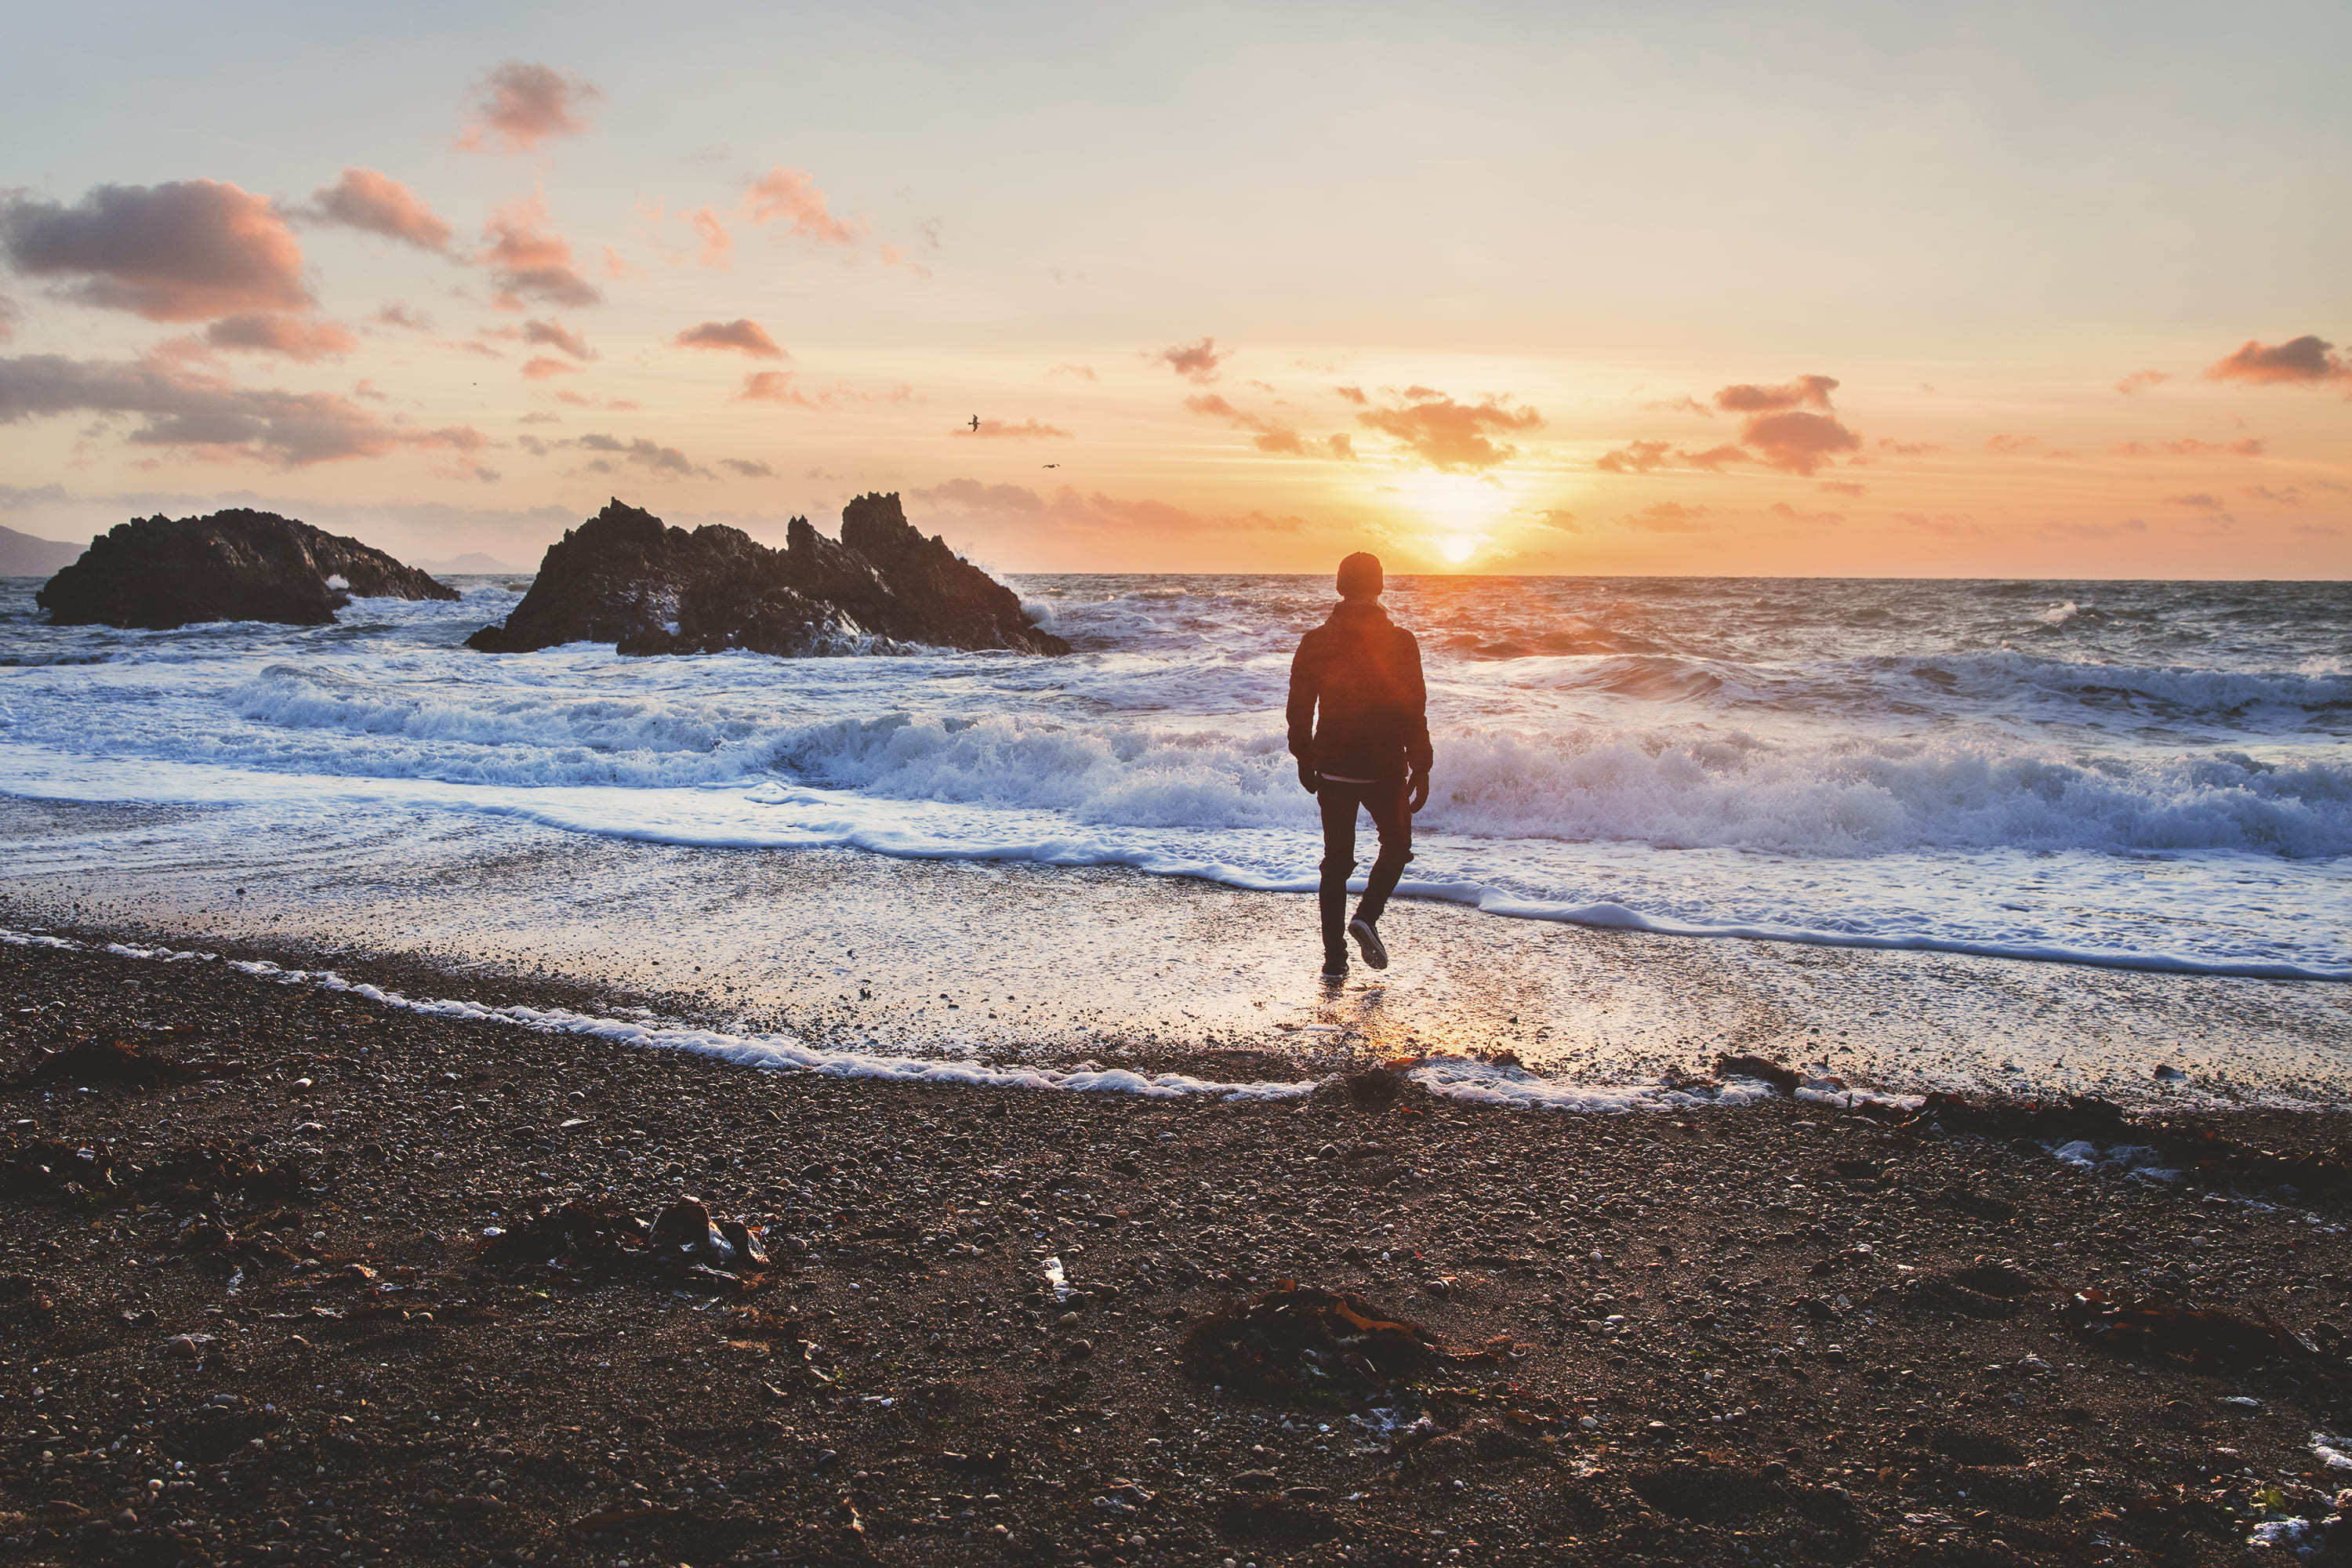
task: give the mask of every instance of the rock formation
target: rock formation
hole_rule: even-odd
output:
[[[908,645],[1061,654],[1069,645],[1030,623],[1013,593],[906,521],[897,494],[861,496],[844,509],[841,540],[821,536],[803,517],[792,519],[782,552],[761,546],[738,529],[710,524],[688,532],[616,500],[549,549],[530,590],[504,624],[477,632],[467,646],[489,652],[527,651],[572,641],[614,642],[623,654],[706,653],[733,648],[786,657],[892,650]]]
[[[369,546],[275,514],[241,509],[176,520],[159,515],[117,525],[46,584],[36,598],[56,624],[101,624],[128,628],[169,629],[201,621],[253,620],[300,625],[327,624],[354,596],[455,601],[457,591]]]

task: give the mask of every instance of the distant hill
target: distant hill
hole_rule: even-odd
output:
[[[534,568],[508,564],[478,551],[443,561],[415,563],[421,569],[436,575],[495,574],[530,574]]]
[[[0,527],[0,577],[48,577],[78,560],[83,552],[85,546],[47,540]]]

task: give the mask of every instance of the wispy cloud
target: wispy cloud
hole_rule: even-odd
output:
[[[577,134],[588,129],[581,110],[600,96],[595,87],[542,64],[509,61],[493,69],[485,79],[474,119],[460,136],[457,145],[465,151],[527,152],[556,137]]]
[[[1401,403],[1370,407],[1357,416],[1360,424],[1401,442],[1423,463],[1441,471],[1483,471],[1496,468],[1515,456],[1517,449],[1497,437],[1542,427],[1541,413],[1532,407],[1513,407],[1508,397],[1492,397],[1466,404],[1423,385],[1406,388]]]
[[[446,254],[452,239],[452,227],[404,184],[375,171],[361,167],[345,168],[336,184],[316,190],[308,206],[298,210],[298,215],[316,223],[337,225],[373,234],[431,252]]]
[[[198,321],[247,311],[303,310],[313,302],[303,279],[304,258],[294,234],[267,199],[225,183],[198,179],[150,186],[100,185],[70,207],[18,195],[0,203],[0,238],[15,268],[27,278],[65,279],[64,296],[79,303],[131,312],[155,321]]]
[[[747,318],[728,321],[706,321],[680,332],[674,341],[678,346],[714,351],[740,353],[755,358],[782,359],[790,357],[761,326]]]

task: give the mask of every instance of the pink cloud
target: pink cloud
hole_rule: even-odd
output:
[[[833,397],[829,393],[812,397],[796,387],[793,372],[768,371],[754,373],[747,376],[745,385],[736,397],[736,401],[764,402],[793,406],[814,408],[829,405]]]
[[[2333,345],[2315,335],[2307,334],[2276,345],[2264,345],[2252,339],[2205,371],[2207,379],[2239,381],[2258,384],[2306,384],[2352,380],[2352,369],[2341,356],[2331,352]]]
[[[489,269],[499,292],[493,301],[499,309],[520,310],[526,298],[559,306],[580,308],[602,303],[602,294],[573,268],[571,244],[547,228],[547,216],[542,199],[533,196],[497,210],[485,228],[488,248],[474,259]]]
[[[1034,439],[1068,439],[1072,432],[1032,418],[1016,425],[994,421],[982,421],[976,429],[968,425],[957,426],[950,434],[961,437],[1023,440]]]
[[[707,205],[683,215],[703,244],[698,260],[703,267],[724,270],[730,267],[733,244],[731,235],[717,213]]]
[[[1830,511],[1815,512],[1804,512],[1784,501],[1773,503],[1767,510],[1768,515],[1777,520],[1808,525],[1827,525],[1843,523],[1845,520],[1843,514]]]
[[[577,373],[577,366],[551,357],[539,356],[529,360],[522,368],[521,374],[526,379],[534,381],[550,379],[556,376]]]
[[[78,412],[138,416],[142,422],[127,438],[133,446],[171,448],[196,455],[258,461],[279,468],[381,456],[403,449],[433,448],[470,454],[488,444],[478,432],[461,425],[424,431],[388,424],[359,404],[335,394],[237,388],[152,363],[81,363],[55,354],[0,360],[0,424]]]
[[[1995,434],[1983,444],[1987,451],[2000,455],[2016,455],[2030,451],[2040,446],[2040,437],[2005,434]]]
[[[16,195],[0,205],[0,237],[16,269],[26,277],[79,279],[66,285],[67,297],[83,304],[129,311],[156,321],[199,321],[246,311],[306,310],[313,301],[302,280],[303,255],[292,232],[267,199],[226,183],[200,180],[146,186],[100,185],[71,207]]]
[[[1335,393],[1344,400],[1360,406],[1368,405],[1369,398],[1361,387],[1354,385],[1341,385],[1334,388]]]
[[[1412,401],[1405,405],[1370,408],[1358,416],[1360,424],[1401,441],[1426,465],[1443,471],[1488,470],[1515,456],[1516,448],[1496,437],[1506,433],[1539,428],[1543,422],[1538,409],[1508,407],[1509,398],[1491,398],[1467,405],[1425,387],[1412,387],[1403,395]]]
[[[22,315],[21,308],[11,299],[5,296],[0,296],[0,343],[12,340]]]
[[[1889,438],[1881,437],[1876,444],[1880,449],[1899,457],[1912,457],[1928,455],[1941,452],[1944,448],[1938,445],[1925,442],[1906,443]]]
[[[1098,378],[1094,369],[1087,365],[1074,363],[1063,363],[1052,367],[1046,374],[1048,378],[1066,376],[1095,383]]]
[[[2217,511],[2224,510],[2224,503],[2217,497],[2209,492],[2195,492],[2165,497],[2165,504],[2200,510]]]
[[[2184,457],[2215,455],[2254,457],[2263,455],[2267,446],[2263,439],[2248,437],[2227,442],[2213,442],[2191,438],[2149,444],[2134,441],[2118,443],[2110,447],[2111,455],[2130,458],[2149,458],[2162,456]]]
[[[1231,351],[1218,352],[1213,337],[1205,337],[1197,343],[1170,347],[1160,352],[1157,358],[1171,366],[1179,375],[1200,384],[1205,384],[1216,378],[1221,363],[1231,356]]]
[[[1805,412],[1781,412],[1752,418],[1742,430],[1741,445],[1755,451],[1766,466],[1786,472],[1809,476],[1830,461],[1832,454],[1859,449],[1862,438],[1832,416]]]
[[[1099,491],[1086,493],[1066,486],[1048,496],[1019,485],[985,483],[971,479],[950,479],[935,487],[910,491],[910,499],[925,506],[951,513],[954,521],[966,526],[1018,526],[1078,533],[1106,532],[1122,536],[1173,533],[1296,531],[1306,526],[1304,518],[1255,511],[1240,514],[1203,514],[1158,500],[1113,498]]]
[[[1640,406],[1646,411],[1685,413],[1710,418],[1714,417],[1714,410],[1692,397],[1685,395],[1668,400],[1644,402]],[[1726,388],[1717,397],[1734,392],[1750,393],[1760,389],[1751,387]]]
[[[1831,406],[1829,395],[1841,384],[1835,378],[1807,374],[1777,387],[1743,384],[1723,387],[1714,395],[1715,406],[1725,411],[1748,414],[1769,413],[1804,407],[1828,411]]]
[[[543,65],[509,60],[490,72],[485,82],[485,93],[477,107],[478,121],[467,128],[457,143],[461,150],[486,151],[493,139],[507,153],[528,151],[554,137],[581,133],[588,128],[578,109],[600,96],[593,87]]]
[[[1859,483],[1849,481],[1822,481],[1817,488],[1825,492],[1858,498],[1866,493],[1866,487]]]
[[[558,321],[532,320],[525,322],[520,332],[520,341],[530,344],[553,348],[577,360],[589,361],[598,357],[589,347],[582,336]]]
[[[640,270],[626,261],[614,247],[608,245],[603,247],[602,257],[604,274],[608,279],[617,280],[632,280],[644,276]]]
[[[431,321],[422,314],[412,310],[403,302],[395,300],[388,302],[373,314],[372,320],[381,324],[404,330],[423,331],[431,330]]]
[[[333,322],[312,322],[297,316],[281,313],[246,313],[214,321],[205,333],[205,342],[215,349],[276,353],[303,363],[343,355],[358,345],[352,332]]]
[[[715,351],[741,353],[755,358],[782,359],[790,357],[758,323],[744,318],[728,322],[707,321],[680,332],[674,341],[679,346]]]
[[[830,215],[826,197],[805,171],[778,166],[751,183],[744,198],[751,220],[757,224],[785,222],[793,235],[823,244],[851,246],[862,239],[864,225],[837,219]]]
[[[315,221],[349,226],[433,252],[446,252],[452,237],[452,228],[402,183],[367,168],[347,167],[335,185],[317,190],[305,215]]]
[[[2115,390],[2120,394],[2130,395],[2163,384],[2172,378],[2168,373],[2149,369],[2128,374],[2115,384]]]
[[[1311,440],[1283,423],[1233,405],[1221,395],[1208,394],[1186,398],[1185,407],[1195,414],[1222,418],[1236,428],[1252,433],[1256,448],[1269,453],[1294,456],[1328,456],[1345,460],[1355,460],[1352,439],[1345,435]]]

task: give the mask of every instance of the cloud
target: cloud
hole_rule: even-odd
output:
[[[2126,535],[2146,534],[2147,525],[2143,520],[2134,518],[2113,523],[2105,523],[2066,521],[2051,521],[2041,525],[2037,531],[2047,537],[2084,539],[2105,539]]]
[[[796,388],[792,372],[755,372],[748,376],[744,386],[736,397],[736,401],[767,402],[802,407],[816,407],[825,405],[833,400],[830,393],[813,397]]]
[[[1704,506],[1693,507],[1672,501],[1661,501],[1624,519],[1629,525],[1647,531],[1664,532],[1687,532],[1706,531],[1710,525],[1701,521],[1711,510]]]
[[[1644,411],[1686,413],[1710,418],[1714,417],[1714,410],[1688,395],[1667,400],[1643,402],[1640,405]],[[1736,392],[1750,393],[1761,390],[1752,387],[1727,388],[1717,394],[1718,397]]]
[[[775,477],[775,472],[770,465],[761,461],[729,458],[719,459],[719,465],[745,478],[768,479]]]
[[[679,346],[717,351],[731,351],[763,359],[782,359],[790,357],[762,327],[747,318],[726,322],[707,321],[678,333],[674,342]]]
[[[633,280],[643,276],[641,270],[628,263],[613,246],[607,245],[603,247],[602,258],[605,277],[614,280]]]
[[[420,430],[392,425],[340,395],[235,388],[215,381],[194,379],[154,364],[74,361],[56,354],[0,359],[0,424],[71,413],[131,416],[143,421],[127,437],[133,445],[195,449],[291,468],[328,461],[382,456],[404,448],[440,448],[468,454],[488,443],[467,426]]]
[[[2217,511],[2224,510],[2225,504],[2219,498],[2209,492],[2193,492],[2163,498],[2165,504],[2200,510]]]
[[[1066,486],[1047,496],[1021,486],[953,478],[929,489],[910,491],[910,499],[922,505],[951,514],[950,521],[968,526],[1011,526],[1062,531],[1148,537],[1172,533],[1297,531],[1307,525],[1304,518],[1255,511],[1239,514],[1204,514],[1155,500],[1114,498],[1100,492],[1085,493]]]
[[[732,237],[717,213],[707,205],[683,215],[703,244],[698,260],[703,267],[718,269],[731,268]]]
[[[499,309],[520,310],[526,298],[558,306],[578,308],[601,304],[602,293],[573,269],[570,243],[546,228],[547,216],[542,200],[535,195],[496,211],[484,230],[488,248],[474,259],[489,269],[499,292],[493,301]]]
[[[2149,369],[2128,374],[2115,384],[2115,390],[2120,394],[2130,395],[2162,384],[2173,378],[2168,373]]]
[[[215,349],[276,353],[304,363],[343,355],[357,346],[357,339],[345,328],[331,322],[312,322],[297,316],[280,313],[245,313],[213,321],[205,333],[205,342]]]
[[[484,94],[476,108],[478,119],[463,132],[457,146],[467,151],[488,151],[494,140],[499,151],[511,153],[533,150],[548,139],[583,132],[588,127],[577,110],[600,97],[595,88],[544,65],[509,60],[492,70],[484,82]]]
[[[1996,434],[1986,440],[1983,447],[1987,451],[2001,455],[2015,455],[2029,451],[2040,446],[2040,438],[2029,436],[2018,436],[2007,434]]]
[[[1948,537],[1981,537],[1987,531],[1983,526],[1964,516],[1954,514],[1928,514],[1917,512],[1897,512],[1894,519],[1907,527]]]
[[[641,437],[625,441],[610,435],[592,433],[562,444],[584,450],[616,455],[630,463],[660,473],[689,477],[698,476],[708,477],[706,471],[699,468],[678,449]],[[608,465],[597,471],[610,471]]]
[[[12,340],[22,316],[21,309],[15,300],[4,295],[0,295],[0,342],[5,342]]]
[[[2294,507],[2304,505],[2305,498],[2299,487],[2291,485],[2275,489],[2264,485],[2241,486],[2240,493],[2251,499],[2279,505]]]
[[[555,400],[569,405],[614,411],[636,411],[640,405],[634,401],[615,399],[601,401],[583,394],[566,389],[558,389],[553,394]]]
[[[521,340],[527,343],[553,348],[577,360],[591,361],[599,357],[585,342],[582,336],[558,321],[532,320],[526,322],[520,330]]]
[[[381,324],[410,331],[430,331],[432,323],[428,318],[412,310],[400,300],[389,301],[377,310],[371,319]]]
[[[1327,456],[1344,460],[1354,460],[1356,456],[1351,438],[1344,434],[1317,440],[1303,437],[1295,428],[1253,412],[1234,406],[1221,395],[1208,394],[1186,398],[1185,408],[1196,414],[1225,419],[1233,427],[1253,433],[1255,447],[1269,453],[1295,456]]]
[[[1172,346],[1163,350],[1155,357],[1171,367],[1180,375],[1200,384],[1215,380],[1222,362],[1230,357],[1232,351],[1218,352],[1213,338],[1204,336],[1197,344]]]
[[[838,220],[830,215],[826,197],[806,172],[779,165],[751,183],[744,199],[749,216],[754,224],[786,223],[793,235],[823,244],[847,246],[856,245],[865,234],[862,222]]]
[[[1807,374],[1778,387],[1742,384],[1722,387],[1714,395],[1715,407],[1732,413],[1759,414],[1806,407],[1827,411],[1831,406],[1829,395],[1841,384],[1835,378]]]
[[[1945,450],[1940,445],[1925,442],[1907,443],[1882,437],[1876,444],[1879,449],[1899,457],[1914,457],[1936,454]]]
[[[1741,445],[1755,451],[1759,461],[1780,471],[1810,476],[1830,460],[1831,454],[1859,449],[1862,438],[1832,416],[1803,412],[1782,412],[1752,418],[1742,430]]]
[[[298,214],[310,221],[352,227],[432,252],[446,253],[452,237],[452,228],[404,184],[373,170],[347,166],[337,184],[314,192],[310,206]]]
[[[200,180],[146,186],[100,185],[71,207],[15,195],[0,205],[0,237],[16,269],[27,277],[79,279],[65,286],[66,297],[88,305],[130,311],[156,321],[197,321],[246,311],[299,310],[313,303],[302,280],[303,255],[292,232],[266,199],[225,183]]]
[[[2298,523],[2292,526],[2290,531],[2298,535],[2321,538],[2332,538],[2340,537],[2344,531],[2337,526],[2309,523]]]
[[[1049,378],[1066,376],[1095,383],[1098,378],[1094,369],[1087,365],[1074,363],[1065,363],[1053,366],[1045,374]]]
[[[1538,525],[1565,532],[1582,532],[1581,525],[1576,521],[1575,514],[1564,509],[1549,509],[1538,511],[1534,514]]]
[[[2115,444],[2109,450],[2112,456],[2132,458],[2149,458],[2162,456],[2226,455],[2250,457],[2261,456],[2267,446],[2263,439],[2249,437],[2227,442],[2211,442],[2195,438],[2157,442],[2152,444],[2132,441]]]
[[[1681,454],[1668,442],[1635,440],[1625,447],[1605,452],[1594,464],[1599,471],[1619,473],[1649,473],[1673,463]]]
[[[537,356],[528,361],[522,368],[521,374],[526,379],[534,381],[550,379],[556,376],[578,373],[578,366],[547,356]]]
[[[1429,387],[1406,388],[1407,405],[1371,407],[1358,416],[1360,423],[1402,442],[1427,465],[1442,471],[1487,470],[1514,457],[1517,448],[1494,437],[1504,433],[1541,427],[1543,420],[1536,408],[1509,408],[1507,398],[1489,398],[1475,404],[1463,404]]]
[[[1845,521],[1843,514],[1828,511],[1805,513],[1784,501],[1775,503],[1767,509],[1767,514],[1778,520],[1810,525],[1839,524]]]
[[[1865,487],[1860,483],[1849,481],[1822,481],[1817,488],[1823,491],[1858,498],[1866,493]]]
[[[1361,387],[1354,385],[1340,385],[1334,388],[1335,393],[1344,400],[1360,406],[1369,405],[1369,398]]]
[[[997,421],[982,421],[976,429],[968,425],[957,426],[950,434],[961,437],[975,437],[986,439],[1065,439],[1072,437],[1070,431],[1030,418],[1018,425]]]
[[[2206,370],[2207,379],[2247,382],[2254,384],[2306,384],[2352,380],[2352,367],[2339,355],[2330,352],[2335,346],[2315,335],[2307,334],[2276,345],[2265,345],[2252,340]]]

